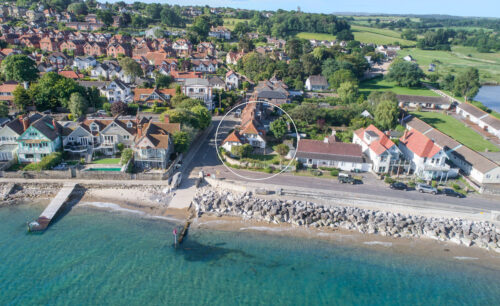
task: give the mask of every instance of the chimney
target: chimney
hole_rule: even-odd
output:
[[[54,128],[54,130],[57,130],[56,120],[53,118],[52,120],[52,124]]]
[[[169,115],[165,115],[164,118],[164,123],[169,123]]]
[[[22,121],[23,127],[23,131],[26,131],[28,129],[29,125],[29,118],[26,116],[24,116],[19,119]]]
[[[142,130],[143,128],[142,124],[138,124],[137,127],[137,139],[141,138],[142,136]]]

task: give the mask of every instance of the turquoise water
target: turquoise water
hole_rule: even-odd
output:
[[[85,171],[121,171],[121,168],[90,168]]]
[[[136,216],[113,212],[98,211],[87,208],[74,208],[42,234],[27,234],[25,222],[36,217],[42,208],[20,206],[0,208],[0,259],[0,304],[25,305],[29,304],[142,305],[319,305],[327,304],[344,305],[358,304],[363,305],[439,304],[446,305],[496,305],[500,299],[500,273],[468,263],[398,254],[390,251],[381,252],[359,247],[341,246],[319,240],[272,236],[245,232],[199,231],[192,230],[181,249],[174,250],[171,245],[172,224],[161,220],[142,219]]]

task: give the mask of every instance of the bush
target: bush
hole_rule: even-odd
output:
[[[270,167],[266,167],[262,170],[266,173],[270,173],[268,174],[273,173],[273,169]]]
[[[461,188],[458,184],[454,183],[453,185],[452,183],[452,188],[456,191],[462,190],[461,189]]]
[[[334,169],[330,171],[330,175],[336,177],[338,176],[340,171],[338,170],[340,169]]]
[[[436,188],[438,184],[437,185],[437,181],[433,180],[431,184],[433,188]]]
[[[120,165],[124,165],[133,157],[133,153],[132,149],[128,148],[126,149],[124,149],[121,156]]]
[[[320,166],[319,168],[320,170],[329,171],[338,170],[337,168],[331,167]]]
[[[123,151],[125,147],[123,143],[118,143],[117,146],[117,148],[120,153],[120,155]]]
[[[411,188],[414,188],[416,185],[416,183],[412,181],[408,183],[407,186]]]
[[[56,152],[42,158],[41,162],[36,163],[32,163],[24,167],[25,172],[26,171],[34,171],[49,170],[53,168],[55,166],[62,162],[62,153],[60,152]]]
[[[396,181],[389,176],[386,176],[384,180],[385,183],[390,184],[394,183]]]
[[[312,174],[315,176],[321,176],[322,174],[322,172],[316,169],[311,169],[310,172]]]

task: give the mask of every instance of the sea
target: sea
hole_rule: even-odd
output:
[[[497,112],[500,112],[500,85],[495,85],[497,86],[482,86],[479,91],[477,95],[475,96],[474,100],[479,101],[487,107]]]
[[[172,231],[176,224],[163,220],[157,220],[126,212],[113,212],[77,206],[67,210],[43,233],[27,233],[26,222],[34,219],[42,212],[43,206],[21,204],[0,208],[0,305],[275,305],[497,305],[500,300],[500,271],[476,264],[473,260],[456,260],[397,252],[386,246],[378,250],[364,246],[339,245],[329,241],[273,235],[260,232],[192,229],[181,246],[173,247]]]

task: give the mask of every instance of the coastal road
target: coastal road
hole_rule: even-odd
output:
[[[490,198],[484,195],[471,194],[467,198],[461,199],[454,198],[441,195],[421,194],[415,191],[401,191],[389,189],[386,184],[376,179],[372,174],[368,173],[363,174],[365,183],[361,185],[352,185],[340,184],[338,181],[324,178],[298,176],[291,174],[281,174],[269,179],[257,182],[252,179],[268,178],[269,174],[244,170],[239,170],[231,168],[231,170],[246,178],[236,175],[224,166],[217,156],[215,142],[215,134],[220,121],[222,117],[214,117],[213,122],[214,128],[201,145],[196,157],[192,161],[188,168],[193,173],[197,174],[200,169],[206,173],[215,174],[217,178],[221,178],[253,184],[258,183],[267,185],[269,189],[274,190],[279,187],[288,188],[296,187],[301,189],[306,188],[320,190],[334,193],[336,192],[344,194],[348,193],[352,194],[353,198],[364,198],[368,200],[372,197],[393,199],[398,202],[407,203],[410,207],[413,202],[419,202],[437,206],[446,205],[468,208],[479,210],[500,210],[500,199],[495,197]],[[222,122],[220,130],[222,134],[217,136],[219,143],[224,139],[225,133],[234,126],[234,118],[230,118]]]

